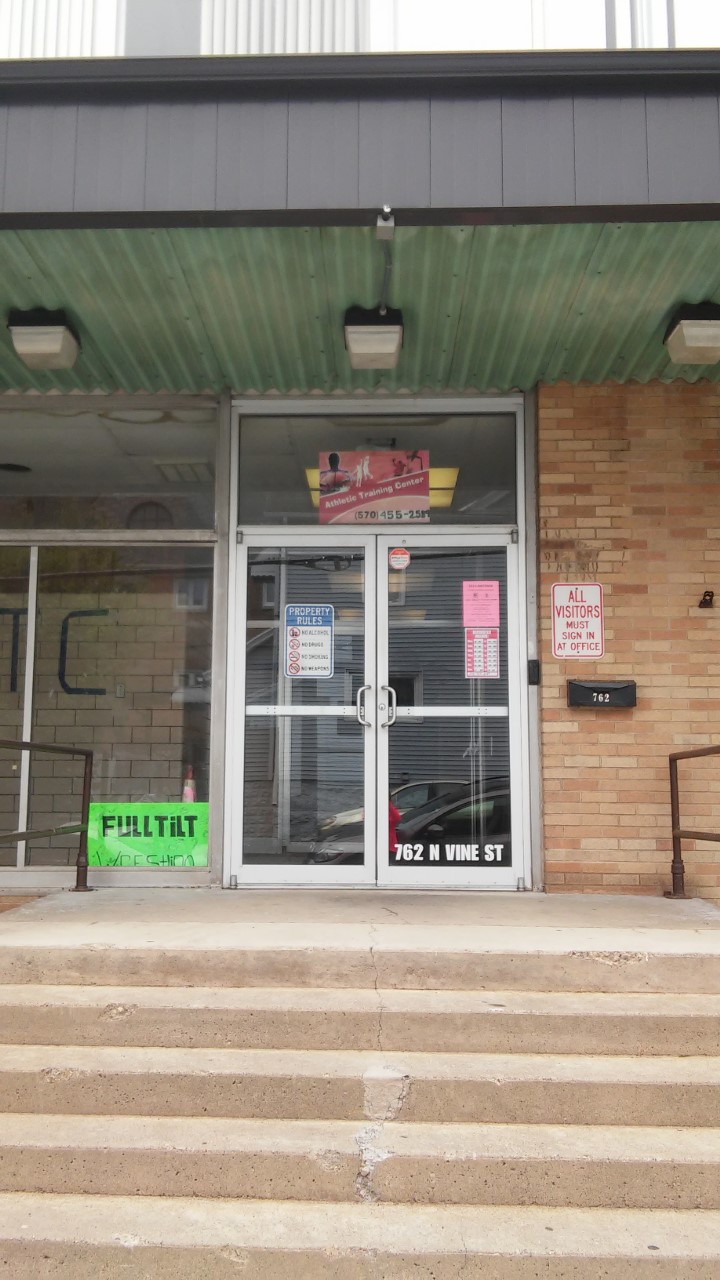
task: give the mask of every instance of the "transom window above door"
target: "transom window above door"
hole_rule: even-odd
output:
[[[514,413],[471,413],[450,415],[338,417],[312,415],[244,418],[240,425],[239,524],[244,525],[352,525],[357,531],[390,533],[396,524],[505,525],[515,523],[517,510],[516,418]]]

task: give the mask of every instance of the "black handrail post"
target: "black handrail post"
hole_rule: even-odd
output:
[[[671,866],[672,884],[672,890],[664,895],[669,898],[682,899],[687,897],[685,890],[685,869],[682,854],[682,842],[680,832],[678,767],[678,759],[672,754],[669,759],[671,814],[673,857]]]
[[[89,813],[92,786],[93,758],[92,752],[85,753],[82,804],[82,825],[76,869],[76,882],[73,892],[87,892],[91,891],[88,881],[88,835]]]

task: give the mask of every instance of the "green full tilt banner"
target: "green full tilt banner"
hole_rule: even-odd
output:
[[[91,866],[164,868],[203,867],[208,866],[208,803],[96,803],[90,805],[88,835],[88,861]]]

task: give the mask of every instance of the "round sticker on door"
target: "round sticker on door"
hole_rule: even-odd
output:
[[[405,547],[392,549],[389,553],[389,567],[395,570],[404,570],[409,566],[411,559],[410,553]]]

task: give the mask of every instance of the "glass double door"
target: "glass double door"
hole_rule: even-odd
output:
[[[362,536],[338,533],[338,543],[310,535],[246,535],[239,548],[240,660],[234,734],[243,741],[231,779],[233,813],[229,882],[424,887],[516,888],[523,879],[520,683],[516,547],[505,534]]]

